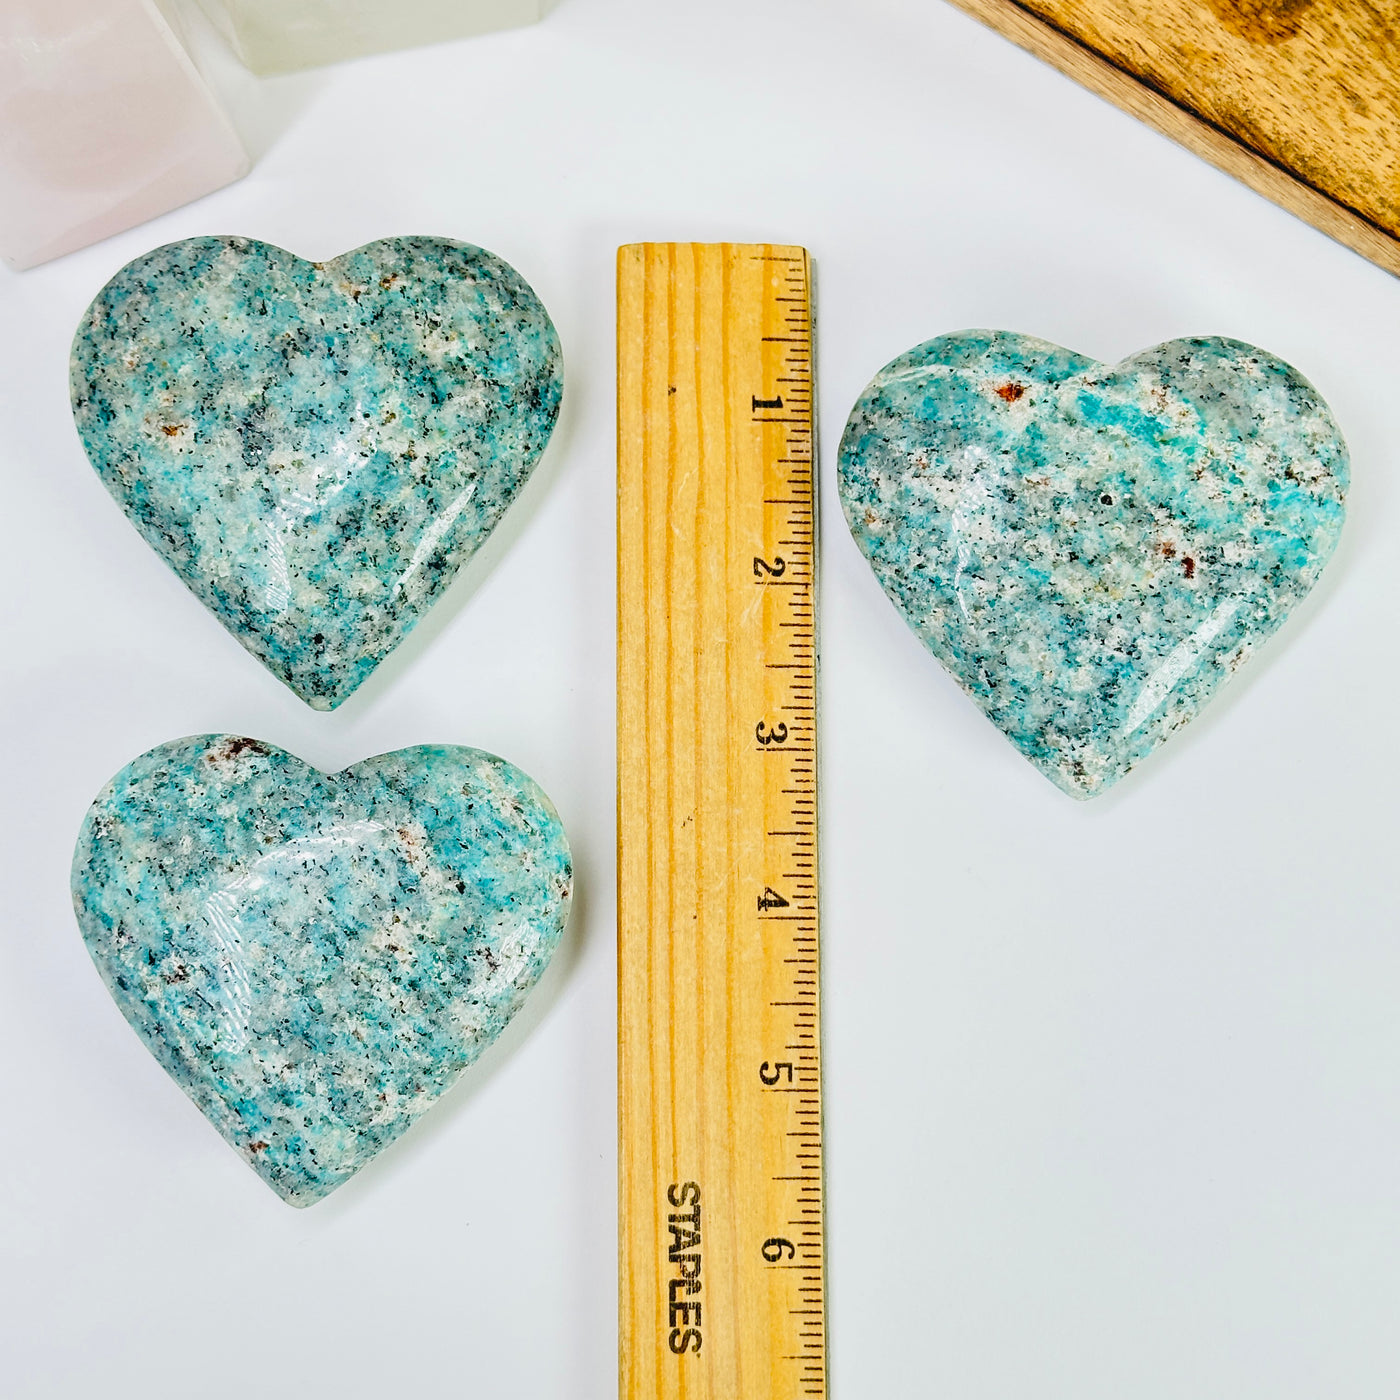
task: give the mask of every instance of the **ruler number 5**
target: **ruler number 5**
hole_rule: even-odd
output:
[[[775,556],[771,565],[760,556],[754,556],[753,563],[753,571],[755,576],[760,578],[765,574],[774,577],[780,577],[784,574],[786,567],[785,560],[780,556]]]
[[[788,730],[786,724],[781,722],[769,728],[765,721],[760,720],[757,724],[755,730],[757,742],[762,745],[781,744],[785,742],[788,736]]]
[[[793,1064],[789,1062],[778,1062],[771,1065],[766,1061],[759,1067],[759,1077],[764,1084],[771,1086],[777,1084],[785,1072],[788,1083],[793,1081]]]

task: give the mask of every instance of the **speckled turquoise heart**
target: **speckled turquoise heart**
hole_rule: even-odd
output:
[[[202,237],[167,245],[129,263],[102,289],[78,329],[71,356],[71,391],[76,423],[92,465],[138,530],[239,641],[314,708],[333,709],[357,688],[428,610],[496,525],[534,467],[554,428],[562,393],[560,349],[551,320],[527,283],[504,261],[473,246],[427,237],[388,238],[324,263],[307,262],[269,244],[234,237]]]
[[[87,948],[122,1012],[158,1061],[264,1180],[291,1205],[308,1205],[332,1191],[411,1125],[504,1028],[540,976],[559,942],[571,896],[572,862],[563,829],[548,798],[525,774],[499,758],[468,748],[420,747],[389,753],[327,776],[277,748],[244,738],[215,734],[169,742],[137,758],[102,790],[81,826],[72,872],[74,906]]]
[[[1221,338],[1172,340],[1110,367],[1036,339],[1005,332],[969,331],[933,339],[888,364],[861,396],[848,421],[840,449],[839,488],[847,522],[889,597],[935,656],[1031,762],[1065,792],[1081,798],[1101,793],[1191,718],[1316,583],[1341,533],[1349,468],[1341,433],[1317,391],[1290,366],[1253,346]]]

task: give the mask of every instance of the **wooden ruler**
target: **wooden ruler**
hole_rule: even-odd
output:
[[[639,244],[620,249],[618,267],[620,1393],[624,1400],[790,1400],[826,1394],[818,967],[812,361],[809,266],[804,249],[765,245]]]

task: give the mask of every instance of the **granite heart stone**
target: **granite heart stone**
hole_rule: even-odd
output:
[[[353,692],[423,616],[493,529],[530,474],[554,429],[562,394],[560,348],[551,320],[530,287],[508,263],[476,247],[426,236],[385,239],[324,263],[310,263],[265,243],[234,237],[201,237],[161,247],[123,267],[94,300],[74,339],[70,377],[75,420],[92,466],[144,537],[241,643],[315,708],[332,709]]]
[[[1345,443],[1324,401],[1292,367],[1259,349],[1221,337],[1168,341],[1111,367],[1031,337],[973,330],[931,340],[888,364],[861,396],[848,421],[840,449],[839,490],[849,527],[889,597],[934,655],[1032,763],[1071,797],[1090,797],[1106,789],[1195,714],[1313,586],[1339,539],[1349,472]]]
[[[305,1206],[327,1195],[409,1127],[503,1030],[551,959],[567,917],[572,881],[570,852],[557,813],[536,783],[504,760],[466,747],[421,747],[385,754],[328,776],[269,744],[215,734],[168,742],[134,760],[101,791],[83,823],[73,862],[74,905],[87,948],[120,1009],[162,1066],[266,1182],[292,1205]]]

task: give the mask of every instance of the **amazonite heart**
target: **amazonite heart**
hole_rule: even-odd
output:
[[[74,339],[70,376],[75,420],[93,467],[142,535],[241,643],[315,708],[332,709],[356,689],[423,616],[493,529],[530,474],[554,429],[562,394],[560,350],[552,322],[528,284],[502,259],[469,245],[427,237],[389,238],[319,264],[264,243],[235,237],[200,237],[161,247],[123,267],[94,300]]]
[[[1349,472],[1346,446],[1326,404],[1297,370],[1262,350],[1221,337],[1169,341],[1110,367],[1036,339],[1007,332],[967,331],[929,341],[888,364],[861,396],[848,421],[840,449],[839,489],[847,522],[887,594],[934,655],[1031,762],[1071,797],[1100,794],[1191,718],[1315,584],[1340,535]]]
[[[501,1032],[549,963],[565,923],[573,884],[569,848],[556,811],[534,781],[502,759],[465,747],[417,747],[373,758],[328,776],[283,751],[246,738],[212,734],[166,743],[128,764],[99,794],[82,825],[72,869],[74,905],[87,948],[120,1009],[156,1058],[231,1144],[284,1200],[302,1207],[327,1195],[409,1127]]]

